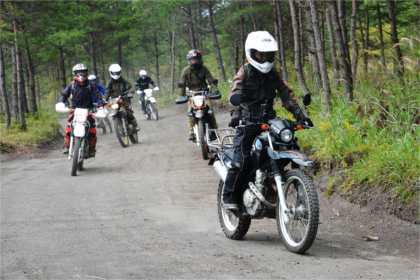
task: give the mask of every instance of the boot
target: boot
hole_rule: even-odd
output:
[[[131,123],[133,126],[134,131],[140,131],[140,127],[138,126],[137,121],[138,120],[135,119],[131,120]]]
[[[193,133],[189,135],[188,141],[194,141],[195,140],[195,136]]]
[[[69,137],[64,137],[64,143],[65,141],[63,148],[64,149],[63,154],[67,154],[69,153],[70,139]]]
[[[97,139],[96,134],[94,138],[90,138],[88,139],[89,149],[89,157],[95,157],[96,151],[96,145]]]
[[[95,149],[89,149],[89,157],[95,157],[96,151]]]

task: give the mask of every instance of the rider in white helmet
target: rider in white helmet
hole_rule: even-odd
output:
[[[107,103],[109,98],[116,98],[126,91],[130,91],[130,92],[134,93],[134,90],[128,80],[124,79],[121,74],[122,68],[117,64],[112,64],[109,69],[109,73],[112,78],[107,82],[106,87],[106,93],[104,98]],[[127,119],[133,126],[138,132],[140,129],[137,124],[137,120],[135,118],[132,108],[130,99],[123,99],[123,105],[126,110],[127,114]]]
[[[250,112],[255,116],[259,116],[261,112],[261,105],[268,101],[268,106],[267,111],[269,119],[276,118],[276,112],[273,107],[273,102],[276,97],[280,97],[285,108],[292,113],[296,119],[301,119],[307,122],[308,125],[313,125],[309,118],[306,118],[299,108],[297,100],[293,92],[282,79],[280,72],[274,67],[275,55],[277,51],[277,42],[269,32],[265,31],[257,31],[249,34],[245,44],[245,50],[248,63],[242,66],[235,77],[230,91],[229,98],[233,95],[237,94],[242,95],[241,106],[232,108],[231,105],[231,114],[234,118],[231,119],[231,124],[235,127],[239,125],[241,118],[248,117]],[[255,138],[261,131],[259,128],[253,129],[238,127],[236,133],[234,140],[235,150],[233,156],[233,161],[235,162],[229,170],[226,178],[223,196],[223,204],[225,208],[233,211],[237,211],[239,206],[242,202],[242,187],[248,173],[251,172],[252,164],[250,156],[250,152]]]
[[[147,72],[145,70],[141,70],[139,73],[139,77],[135,82],[135,87],[136,91],[138,89],[142,91],[141,95],[140,93],[140,98],[143,114],[146,114],[146,108],[144,100],[145,95],[144,90],[149,88],[149,84],[152,84],[156,91],[157,88],[155,82],[150,78],[152,77],[147,76]]]

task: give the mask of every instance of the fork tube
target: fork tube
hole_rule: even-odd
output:
[[[74,136],[71,136],[70,139],[69,155],[68,159],[69,159],[70,161],[73,156],[73,150]]]
[[[283,182],[280,170],[278,164],[277,160],[273,160],[272,162],[274,177],[277,186],[277,190],[280,202],[280,211],[284,221],[286,225],[290,222],[289,218],[287,214],[289,210],[285,201],[285,197],[283,187]]]

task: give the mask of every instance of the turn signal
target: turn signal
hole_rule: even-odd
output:
[[[210,100],[210,98],[208,97],[205,99]]]
[[[69,113],[73,113],[73,110],[71,109],[70,108]]]
[[[269,127],[265,124],[264,123],[261,127],[262,130],[267,130],[268,128]]]
[[[124,100],[120,99],[119,102],[122,103],[123,101]]]
[[[92,112],[87,113],[90,115],[88,116],[92,116]]]
[[[297,130],[302,130],[303,128],[303,126],[301,125],[297,125]]]
[[[112,105],[108,104],[105,106],[109,107]]]
[[[190,100],[187,102],[191,102],[191,98]]]

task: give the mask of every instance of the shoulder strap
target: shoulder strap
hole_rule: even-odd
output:
[[[208,85],[207,82],[200,77],[199,76],[192,68],[191,70],[195,75],[196,77],[200,79],[204,84],[205,82],[206,87]]]

